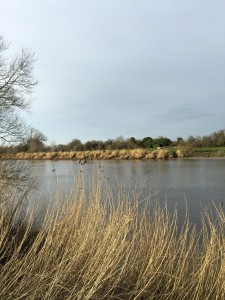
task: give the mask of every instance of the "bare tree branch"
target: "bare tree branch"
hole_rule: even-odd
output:
[[[8,58],[6,55],[7,50],[9,49],[9,45],[7,44],[2,36],[0,36],[0,140],[5,141],[17,141],[24,133],[25,126],[19,115],[19,111],[28,111],[30,104],[30,97],[34,87],[37,83],[33,76],[33,65],[35,61],[34,53],[28,50],[22,50],[21,54],[10,60]]]

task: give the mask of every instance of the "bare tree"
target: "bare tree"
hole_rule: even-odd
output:
[[[28,151],[31,152],[39,152],[44,150],[45,148],[44,142],[48,141],[47,140],[47,137],[40,131],[39,130],[34,128],[30,128],[29,131],[27,142],[28,146]]]
[[[27,135],[27,127],[19,114],[23,111],[29,111],[31,100],[31,94],[36,83],[36,81],[33,76],[34,53],[28,50],[22,50],[20,55],[17,55],[11,59],[8,55],[9,45],[0,34],[0,144],[17,142]],[[14,189],[23,191],[30,189],[31,184],[30,183],[29,169],[23,162],[12,160],[5,154],[0,160],[0,185],[1,193],[0,202],[8,197]]]
[[[22,50],[21,54],[12,59],[8,59],[7,52],[9,48],[9,44],[7,44],[2,36],[0,36],[0,138],[1,142],[11,142],[18,141],[24,134],[26,130],[25,124],[18,113],[21,111],[25,111],[29,110],[32,90],[37,83],[33,76],[34,53],[28,50]]]

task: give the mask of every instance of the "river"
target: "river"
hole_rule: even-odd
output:
[[[156,200],[163,204],[166,200],[169,210],[178,209],[180,223],[184,219],[186,203],[187,205],[191,222],[199,224],[200,216],[204,208],[214,203],[217,206],[221,206],[224,210],[225,202],[225,159],[177,159],[173,160],[120,160],[98,161],[89,161],[81,167],[77,161],[29,161],[31,168],[32,176],[38,183],[38,188],[44,196],[42,196],[43,201],[48,201],[50,193],[55,190],[56,185],[58,184],[68,191],[74,184],[76,176],[81,172],[84,177],[86,190],[90,185],[90,181],[95,178],[100,174],[114,191],[118,190],[118,186],[123,186],[132,193],[138,186],[140,195],[139,200],[143,201],[148,195],[152,202]]]

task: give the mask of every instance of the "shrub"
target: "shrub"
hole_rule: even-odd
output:
[[[182,147],[178,148],[176,152],[177,156],[178,157],[180,158],[185,157],[189,157],[193,156],[193,148],[192,148],[188,146],[186,147]]]

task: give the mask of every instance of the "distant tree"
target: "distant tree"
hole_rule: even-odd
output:
[[[196,135],[196,147],[202,147],[202,137],[198,135],[197,137]]]
[[[225,130],[220,130],[218,131],[213,133],[212,135],[213,145],[216,146],[225,146]]]
[[[21,54],[10,60],[6,54],[10,44],[7,44],[2,36],[0,36],[0,138],[1,142],[16,142],[23,137],[26,132],[26,126],[19,114],[20,111],[25,111],[29,109],[30,101],[30,95],[36,82],[33,77],[33,71],[34,55],[31,51],[22,50]]]
[[[129,138],[125,141],[127,143],[127,147],[125,148],[134,149],[138,147],[138,141],[133,137]]]
[[[202,147],[202,140],[201,136],[197,136],[195,137],[191,135],[190,135],[187,140],[187,145],[190,147]]]
[[[159,137],[155,139],[154,140],[154,145],[157,146],[162,147],[166,146],[170,146],[172,143],[172,142],[169,138],[160,136],[161,137]]]
[[[154,140],[150,137],[147,137],[143,138],[143,139],[141,143],[143,148],[152,148],[154,143]]]
[[[113,148],[113,140],[112,139],[108,139],[108,140],[104,142],[104,148],[107,150],[112,150]]]
[[[197,142],[195,137],[191,135],[189,137],[188,135],[187,141],[187,145],[191,147],[196,147]]]
[[[204,135],[202,138],[202,147],[212,147],[213,145],[213,139],[211,135]]]
[[[68,143],[68,150],[79,151],[83,150],[83,146],[82,142],[78,139],[73,139],[72,141]]]
[[[0,146],[0,153],[3,154],[16,153],[15,148],[13,145],[3,144],[1,145]]]
[[[25,138],[23,143],[24,147],[27,147],[27,151],[30,152],[38,152],[43,151],[45,150],[45,146],[44,142],[48,141],[47,140],[47,137],[40,131],[39,130],[34,128],[30,128],[28,132],[28,136]]]
[[[128,148],[128,144],[125,140],[123,136],[118,136],[113,142],[113,149],[117,149],[121,150],[119,149],[124,149]]]
[[[136,144],[136,139],[133,137],[132,137],[129,139],[131,143]]]
[[[39,140],[43,142],[46,142],[47,140],[47,138],[42,132],[35,128],[31,127],[29,130],[28,136],[28,140],[35,139]]]
[[[55,151],[58,151],[56,152],[61,151],[67,151],[68,149],[67,150],[67,145],[65,144],[59,144],[55,146]]]
[[[185,142],[182,137],[177,137],[176,145],[179,146],[184,146],[185,144]]]
[[[97,140],[93,140],[91,141],[87,141],[84,145],[84,150],[102,150],[104,149],[104,145],[103,141]]]

